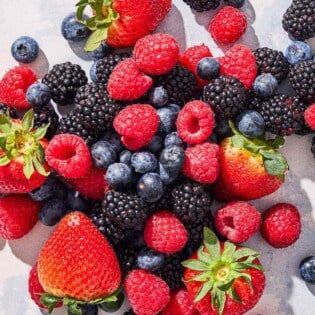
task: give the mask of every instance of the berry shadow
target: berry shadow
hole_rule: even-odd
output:
[[[6,243],[6,240],[2,238],[0,238],[0,250],[1,250],[5,247]]]
[[[28,65],[36,74],[38,79],[40,79],[48,72],[49,68],[49,62],[44,52],[40,49],[39,52],[38,56],[36,59],[36,60],[29,64]],[[21,65],[23,65],[22,63]]]
[[[70,41],[68,42],[69,46],[75,55],[82,59],[86,61],[92,61],[92,59],[87,53],[84,49],[84,46],[86,42],[84,39],[84,41],[76,42],[72,42]]]

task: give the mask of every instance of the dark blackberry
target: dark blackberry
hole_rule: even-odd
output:
[[[315,135],[312,140],[311,152],[313,153],[314,159],[315,157]]]
[[[124,315],[136,315],[136,312],[135,314],[131,308],[130,310],[124,313]]]
[[[294,134],[303,135],[307,134],[311,131],[307,126],[304,119],[304,111],[306,110],[307,106],[299,97],[295,96],[289,96],[284,94],[280,94],[274,96],[270,99],[258,101],[258,99],[254,99],[255,103],[250,105],[251,108],[259,112],[263,117],[265,121],[266,127],[266,131],[283,136],[288,136]]]
[[[282,22],[283,28],[294,38],[302,41],[311,38],[315,35],[315,0],[293,0],[291,5],[284,14]]]
[[[273,75],[279,82],[286,78],[289,70],[289,64],[286,58],[282,52],[266,47],[262,48],[259,48],[254,51],[254,56],[255,54],[256,61],[258,68],[259,74],[264,73],[269,73]]]
[[[196,81],[195,77],[192,72],[178,64],[170,71],[170,72],[162,76],[156,78],[156,86],[163,86],[167,91],[169,97],[169,101],[178,105],[182,106],[190,100],[192,96],[194,90],[196,86]]]
[[[137,261],[137,255],[140,249],[137,247],[131,244],[127,243],[120,243],[116,246],[115,247],[115,251],[120,264],[120,266],[122,273],[124,279],[132,270],[133,270],[137,268],[136,259]]]
[[[221,76],[215,79],[210,83],[204,87],[203,97],[204,101],[210,105],[216,114],[222,118],[231,119],[237,116],[241,111],[245,109],[246,97],[244,85],[236,78],[229,76]]]
[[[45,107],[40,110],[42,111],[35,111],[34,114],[34,127],[37,128],[41,127],[45,125],[50,124],[45,135],[45,139],[49,140],[54,136],[59,125],[59,118],[57,114],[53,108],[51,107]]]
[[[18,116],[16,110],[12,108],[10,108],[6,105],[2,103],[0,103],[0,114],[7,114],[12,118],[18,118]]]
[[[300,97],[307,102],[311,103],[315,101],[315,63],[313,60],[303,61],[291,67],[288,75],[290,83],[292,87],[298,95]]]
[[[75,97],[77,90],[88,82],[88,79],[85,73],[79,65],[73,64],[69,62],[58,64],[54,65],[52,69],[46,74],[42,80],[42,83],[46,84],[50,88],[52,99],[59,105],[67,105],[72,103]]]
[[[130,229],[143,230],[145,222],[147,218],[147,208],[145,203],[137,194],[133,193],[126,193],[114,191],[108,191],[105,196],[102,203],[102,211],[108,218],[112,222],[119,227],[123,229]]]
[[[209,10],[213,10],[217,8],[220,4],[220,0],[184,0],[184,2],[190,6],[190,7],[198,12],[208,11]]]
[[[120,53],[118,54],[110,54],[106,56],[102,59],[98,60],[96,64],[96,69],[95,71],[97,82],[104,84],[108,82],[109,77],[113,70],[116,65],[121,61],[131,56],[127,53]]]
[[[148,214],[151,215],[158,211],[167,210],[172,211],[173,209],[173,205],[171,193],[172,189],[168,185],[165,189],[163,196],[156,202],[152,203],[147,203],[148,210]]]

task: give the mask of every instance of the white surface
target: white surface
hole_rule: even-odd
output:
[[[301,210],[303,223],[301,236],[294,246],[287,249],[277,250],[267,246],[258,233],[248,244],[261,252],[261,259],[266,269],[267,284],[265,292],[259,304],[248,315],[315,315],[315,287],[308,286],[298,277],[298,264],[303,257],[315,254],[315,162],[310,152],[311,137],[293,137],[288,138],[283,150],[291,167],[285,183],[279,191],[254,203],[261,211],[275,203],[284,201],[293,203]],[[92,61],[85,61],[77,56],[83,56],[81,45],[69,45],[60,34],[60,25],[63,17],[74,10],[75,0],[52,0],[48,1],[38,0],[25,1],[19,0],[0,0],[0,48],[0,75],[16,64],[10,54],[10,45],[20,35],[30,35],[38,41],[42,51],[40,59],[30,65],[40,77],[53,64],[69,60],[80,64],[88,71]],[[38,223],[30,234],[19,240],[7,242],[0,239],[0,315],[40,315],[38,308],[32,303],[27,292],[27,278],[30,267],[36,260],[40,248],[54,228],[47,228]],[[281,25],[281,18],[291,0],[252,0],[250,5],[249,1],[244,8],[250,25],[241,42],[253,48],[267,46],[282,50],[288,45],[289,40]],[[175,0],[171,13],[162,24],[159,30],[171,33],[178,39],[181,49],[193,45],[204,43],[208,45],[215,56],[221,55],[229,47],[218,48],[211,39],[206,29],[214,12],[194,13],[180,0]],[[62,315],[67,313],[63,310],[52,313]]]

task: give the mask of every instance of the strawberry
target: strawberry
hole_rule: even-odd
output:
[[[238,315],[243,314],[255,306],[262,294],[265,286],[265,277],[263,272],[263,268],[258,259],[259,253],[249,248],[236,246],[230,242],[220,243],[215,234],[208,228],[204,228],[204,238],[203,245],[187,260],[182,263],[185,268],[184,277],[185,285],[189,294],[194,300],[196,309],[203,315]]]
[[[49,125],[35,129],[33,128],[34,122],[33,110],[29,110],[24,116],[22,120],[14,120],[4,114],[0,114],[0,194],[13,193],[27,193],[37,188],[43,184],[46,179],[49,168],[44,158],[44,151],[47,145],[47,141],[43,138]]]
[[[284,156],[276,150],[284,144],[284,139],[278,136],[273,141],[262,139],[251,139],[246,137],[237,130],[232,123],[230,125],[234,133],[234,136],[224,139],[220,145],[220,171],[219,176],[214,185],[214,194],[217,199],[226,201],[241,200],[247,200],[256,199],[272,193],[278,189],[284,180],[288,165]]]
[[[78,305],[84,303],[97,304],[107,302],[112,302],[116,300],[114,293],[118,290],[121,280],[121,273],[118,260],[112,248],[109,243],[88,218],[82,212],[71,212],[60,221],[56,229],[51,235],[39,254],[38,265],[38,274],[40,282],[47,294],[42,295],[41,301],[51,311],[54,307],[54,303],[60,301],[76,314],[81,314],[78,310]]]
[[[141,5],[137,0],[124,1],[126,0],[97,0],[93,1],[87,0],[80,0],[77,5],[77,15],[80,21],[89,27],[93,32],[87,42],[85,48],[88,52],[96,49],[105,38],[107,44],[114,48],[120,48],[133,46],[137,40],[152,32],[159,25],[171,8],[171,0],[147,0],[141,1]],[[87,20],[83,20],[83,12],[87,6],[91,7],[95,15]]]

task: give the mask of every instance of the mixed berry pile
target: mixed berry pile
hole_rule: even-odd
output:
[[[247,30],[247,17],[241,9],[245,0],[225,0],[221,9],[219,0],[183,1],[198,12],[218,9],[209,25],[209,33],[218,45],[233,44],[223,57],[215,57],[204,43],[190,47],[181,53],[176,38],[164,33],[151,34],[171,9],[171,0],[131,1],[80,0],[77,11],[66,16],[61,25],[62,36],[69,41],[85,41],[85,48],[93,62],[89,78],[80,65],[67,61],[52,66],[48,73],[39,79],[28,64],[35,61],[40,50],[36,40],[27,36],[19,37],[11,46],[12,57],[21,64],[8,71],[0,82],[0,236],[8,240],[21,238],[31,230],[38,220],[45,226],[57,226],[41,250],[29,276],[29,294],[38,306],[51,312],[55,307],[66,306],[69,314],[96,315],[99,309],[110,312],[119,310],[126,296],[132,309],[125,314],[152,315],[237,315],[245,313],[256,305],[264,291],[266,279],[257,251],[240,245],[259,231],[264,239],[274,248],[288,247],[298,239],[302,229],[300,211],[292,204],[282,202],[274,205],[262,213],[248,202],[273,193],[282,185],[289,167],[286,159],[278,150],[285,142],[283,136],[311,134],[315,129],[315,56],[307,40],[315,36],[315,2],[311,0],[294,0],[282,18],[283,29],[294,39],[283,53],[265,46],[254,50],[237,42]],[[301,277],[307,282],[315,284],[315,256],[303,259],[300,266]],[[286,79],[295,93],[287,94],[278,92],[279,85]],[[212,201],[224,202],[212,218]],[[83,13],[89,5],[96,16],[87,16]],[[62,117],[57,107],[69,107]],[[315,156],[315,136],[311,149]],[[128,52],[119,50],[128,47]]]

